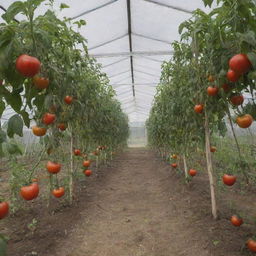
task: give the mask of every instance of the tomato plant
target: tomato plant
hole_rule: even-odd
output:
[[[172,42],[173,55],[171,60],[163,63],[162,68],[161,78],[147,124],[149,144],[159,152],[163,157],[171,152],[177,152],[183,161],[185,178],[187,179],[186,163],[189,159],[190,153],[197,149],[205,151],[208,175],[211,194],[212,210],[213,217],[217,219],[216,189],[218,189],[214,176],[216,176],[212,159],[215,149],[210,147],[213,135],[224,136],[227,131],[227,123],[230,124],[232,135],[234,136],[239,166],[244,177],[245,183],[249,183],[249,177],[243,167],[243,158],[234,128],[234,120],[242,128],[248,128],[253,122],[253,117],[255,113],[255,84],[256,52],[255,44],[256,36],[254,32],[256,28],[253,15],[256,11],[256,6],[253,0],[244,1],[236,0],[237,1],[219,0],[217,8],[208,13],[198,10],[194,11],[191,18],[180,24],[179,31],[181,35],[181,42]],[[250,94],[252,98],[251,102],[245,101],[243,95]],[[205,6],[212,6],[212,0],[203,0]],[[230,186],[233,181],[227,181]],[[201,114],[196,116],[193,112]],[[230,176],[225,177],[225,182]],[[219,153],[223,149],[218,148]]]

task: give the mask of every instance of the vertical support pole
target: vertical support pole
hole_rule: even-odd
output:
[[[73,150],[73,131],[71,127],[71,131],[70,146],[70,162],[69,179],[69,200],[70,206],[73,202],[73,181],[74,167]]]
[[[206,110],[205,111],[205,146],[207,165],[207,169],[209,178],[210,186],[211,200],[212,212],[213,218],[216,220],[218,218],[217,211],[216,197],[215,193],[216,183],[213,173],[213,168],[211,155],[210,146],[210,134],[208,116]]]

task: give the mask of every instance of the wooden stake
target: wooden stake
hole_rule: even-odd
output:
[[[184,171],[186,181],[188,178],[188,172],[186,159],[186,155],[184,153],[183,157]]]
[[[70,162],[69,179],[69,198],[70,206],[73,202],[73,177],[74,169],[73,152],[73,134],[72,129],[71,127],[71,131],[70,146]]]
[[[206,152],[207,168],[209,178],[210,186],[211,198],[212,212],[213,218],[216,220],[218,218],[217,211],[216,197],[215,193],[216,183],[213,173],[213,168],[211,155],[210,146],[210,138],[209,123],[207,113],[205,109],[205,145],[206,149],[205,150]]]

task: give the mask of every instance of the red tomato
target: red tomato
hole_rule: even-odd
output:
[[[227,93],[228,92],[232,89],[230,85],[228,84],[224,84],[223,83],[222,88],[224,91],[225,92]]]
[[[48,125],[52,124],[55,120],[56,119],[56,115],[54,114],[49,113],[45,113],[43,116],[42,121],[44,124]]]
[[[252,239],[249,239],[247,242],[247,246],[250,251],[255,252],[256,252],[256,241]]]
[[[231,218],[231,223],[235,226],[241,226],[243,223],[243,219],[238,217],[239,216],[233,215]]]
[[[193,177],[194,176],[197,174],[197,171],[193,169],[190,169],[189,171],[189,175]]]
[[[89,167],[91,163],[90,160],[85,160],[83,163],[84,168],[85,167]]]
[[[71,104],[73,100],[73,97],[71,96],[66,96],[64,99],[65,103],[67,104]]]
[[[61,169],[61,164],[50,161],[48,161],[46,167],[49,173],[55,174],[59,172]]]
[[[248,55],[242,54],[236,54],[238,55],[234,55],[229,61],[229,65],[230,69],[234,71],[239,74],[243,74],[249,71],[252,66],[251,62],[250,61],[247,56]]]
[[[57,188],[59,189],[54,189],[52,192],[53,195],[57,198],[58,198],[62,197],[65,193],[65,189],[62,187]]]
[[[178,164],[177,166],[177,163],[173,163],[170,165],[174,168],[177,168]]]
[[[204,105],[202,104],[197,104],[196,106],[195,104],[194,111],[197,113],[202,113],[204,108]]]
[[[16,68],[19,73],[26,77],[33,77],[40,71],[41,63],[37,58],[24,54],[18,57],[16,61]]]
[[[207,89],[207,94],[210,96],[216,96],[218,93],[218,88],[216,87],[209,86]]]
[[[225,174],[224,174],[222,178],[223,179],[223,183],[229,186],[232,186],[236,181],[236,176]]]
[[[9,204],[6,202],[0,202],[0,219],[2,219],[6,217],[9,211]]]
[[[45,135],[47,131],[46,128],[35,126],[33,126],[32,129],[33,134],[37,136],[44,136]]]
[[[91,176],[92,172],[91,170],[84,170],[84,174],[88,177]]]
[[[21,187],[20,192],[21,196],[26,200],[32,200],[38,196],[39,192],[39,187],[37,183],[32,183],[31,185],[27,186],[25,186]]]
[[[76,156],[80,156],[81,155],[81,151],[78,149],[76,149],[75,148],[74,153]]]
[[[237,123],[239,127],[243,128],[247,128],[250,127],[253,121],[253,117],[249,114],[245,114],[245,115],[237,117],[236,119],[236,123]]]
[[[36,88],[39,89],[44,89],[48,87],[49,85],[49,79],[42,77],[38,76],[34,76],[33,78],[33,82]]]
[[[229,81],[233,82],[237,82],[239,80],[240,76],[240,74],[239,74],[234,71],[230,69],[229,69],[227,73],[227,77]]]
[[[232,104],[238,106],[238,105],[242,105],[244,101],[244,99],[243,95],[239,94],[235,94],[231,96],[230,100]]]

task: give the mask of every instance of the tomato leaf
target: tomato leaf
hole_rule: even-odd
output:
[[[254,69],[256,69],[256,54],[253,52],[251,52],[247,54],[248,57],[253,66]]]
[[[20,111],[19,113],[22,117],[25,125],[29,128],[30,124],[30,121],[29,114],[24,110]]]
[[[7,250],[7,242],[3,235],[0,235],[0,255],[2,256],[6,256]]]
[[[66,8],[70,8],[71,7],[64,3],[61,3],[60,8],[61,10]]]
[[[29,8],[30,6],[34,9],[36,9],[39,5],[40,7],[41,3],[42,3],[46,0],[27,0],[27,2],[25,2],[25,5],[26,3]]]
[[[1,49],[7,46],[12,40],[15,34],[15,31],[13,30],[9,27],[8,27],[1,33],[0,38],[0,49]]]
[[[213,0],[203,0],[205,6],[207,7],[208,5],[210,8],[213,2]]]
[[[23,2],[19,1],[17,1],[10,5],[5,14],[2,15],[2,18],[8,23],[15,18],[15,16],[19,13],[24,13],[25,11],[25,4]]]
[[[5,109],[5,104],[3,100],[0,100],[0,117],[1,117]]]
[[[14,154],[18,154],[22,155],[23,153],[20,147],[14,142],[11,142],[6,144],[6,148],[9,154],[14,155]]]
[[[10,118],[8,122],[7,133],[9,137],[14,138],[12,137],[16,134],[20,136],[21,138],[23,135],[23,121],[21,117],[17,114],[14,115]]]
[[[7,138],[6,133],[2,130],[0,130],[0,142],[1,144],[7,141]]]
[[[22,104],[21,96],[19,94],[11,93],[6,90],[4,93],[5,99],[9,105],[11,105],[12,108],[17,112],[19,112],[21,108]]]
[[[245,42],[250,45],[254,46],[256,43],[256,36],[254,31],[249,31],[245,33],[237,33],[238,38],[243,42]]]

